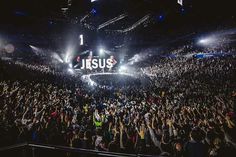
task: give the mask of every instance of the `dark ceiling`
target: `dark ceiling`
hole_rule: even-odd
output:
[[[50,44],[50,46],[58,47],[59,45],[62,47],[66,45],[70,41],[77,38],[78,34],[83,33],[87,39],[91,44],[107,40],[108,41],[108,45],[114,42],[113,46],[128,43],[135,42],[136,45],[140,43],[145,44],[148,42],[165,42],[167,37],[173,39],[177,37],[191,36],[199,32],[221,29],[227,27],[231,28],[236,26],[236,13],[234,6],[233,0],[222,1],[214,0],[183,0],[184,4],[183,6],[178,5],[176,0],[98,0],[92,4],[90,0],[71,0],[68,4],[68,0],[0,0],[0,34],[4,35],[11,40],[15,42],[24,42],[45,45]],[[141,27],[129,34],[121,35],[117,35],[111,39],[102,33],[97,32],[84,29],[76,21],[91,11],[92,9],[96,9],[98,16],[108,20],[112,17],[119,15],[126,12],[130,17],[142,17],[143,15],[150,14],[152,15],[152,23],[147,27]],[[68,8],[64,13],[62,8]]]

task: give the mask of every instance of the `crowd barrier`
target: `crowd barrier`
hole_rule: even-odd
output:
[[[3,157],[49,157],[47,156],[54,157],[103,157],[160,157],[162,156],[157,156],[138,154],[130,154],[120,153],[101,151],[84,149],[68,147],[63,146],[49,145],[42,144],[28,143],[21,143],[23,144],[19,144],[0,148],[0,156]]]

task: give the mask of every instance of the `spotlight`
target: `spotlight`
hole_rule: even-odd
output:
[[[94,82],[92,80],[90,83],[91,86],[94,86]]]
[[[71,52],[69,51],[67,51],[65,55],[64,61],[65,63],[69,63],[70,61],[71,56]]]
[[[99,51],[100,55],[103,55],[104,53],[104,49],[100,48]]]
[[[69,66],[71,69],[73,67],[72,63],[70,63]]]
[[[135,55],[127,61],[130,61],[126,64],[130,65],[134,65],[133,64],[141,61],[146,59],[147,57],[147,55],[139,54],[135,54]]]
[[[209,42],[208,39],[202,39],[200,40],[199,41],[200,44],[205,44]]]
[[[30,45],[28,46],[34,50],[39,51],[39,48],[36,47],[32,45]]]
[[[95,15],[97,12],[95,8],[93,8],[91,12],[93,12],[91,13]]]
[[[124,65],[122,65],[121,67],[120,65],[119,72],[123,72],[127,71],[127,67]]]
[[[198,44],[208,46],[213,44],[216,43],[216,38],[211,36],[212,37],[203,38],[198,41]]]
[[[35,54],[41,56],[45,56],[45,52],[44,54],[45,50],[44,49],[36,47],[37,46],[30,45],[29,46]]]
[[[161,21],[164,19],[164,15],[160,15],[159,18],[160,22]]]
[[[65,56],[64,57],[64,61],[65,63],[69,63],[73,56],[73,48],[71,47],[69,47],[66,52]]]
[[[64,62],[61,58],[57,53],[53,53],[52,57],[58,61],[62,63],[64,63]]]
[[[164,21],[165,17],[163,14],[159,14],[161,15],[158,15],[154,18],[159,22],[160,22]]]

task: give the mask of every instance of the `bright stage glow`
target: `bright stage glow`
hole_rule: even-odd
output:
[[[141,61],[141,56],[139,54],[135,54],[131,59],[128,60],[131,62],[129,62],[132,66],[135,62],[136,63],[140,61]]]
[[[69,67],[67,71],[71,74],[74,74],[74,70],[70,68]]]
[[[124,72],[115,73],[105,72],[103,73],[95,73],[81,76],[81,79],[82,81],[87,83],[91,86],[101,86],[93,80],[92,81],[91,76],[100,76],[104,75],[102,76],[113,75],[118,75],[129,76],[135,78],[136,78],[136,76],[132,74]]]
[[[72,63],[70,63],[69,66],[71,69],[73,67]]]
[[[199,43],[202,44],[206,44],[210,43],[211,39],[207,38],[205,39],[203,39],[199,40]]]
[[[56,53],[53,53],[52,57],[61,63],[65,63],[64,62],[60,56]]]
[[[30,45],[29,46],[36,55],[45,55],[44,50],[41,48],[35,47],[37,46]]]
[[[121,67],[120,65],[119,72],[124,72],[128,70],[127,66],[123,65]]]
[[[86,82],[91,86],[97,86],[97,83],[93,81],[90,77],[92,75],[88,74],[90,75],[84,75],[81,77],[82,81]]]
[[[97,51],[98,52],[100,56],[102,56],[106,54],[111,56],[113,52],[110,51],[106,49],[102,46],[98,46]]]
[[[65,63],[69,63],[71,60],[73,56],[73,48],[71,47],[69,47],[66,52],[66,53],[64,57],[64,61]]]
[[[129,65],[133,65],[135,63],[140,62],[148,58],[150,54],[148,55],[145,53],[138,53],[140,54],[135,54],[135,55],[127,61],[130,61],[126,64]]]
[[[204,38],[199,40],[198,43],[201,45],[208,46],[215,43],[216,39],[215,39],[212,37],[207,37],[209,38]]]
[[[29,45],[31,49],[32,48],[34,50],[39,51],[39,48],[36,47],[32,45]]]
[[[206,40],[205,39],[201,39],[201,41],[200,39],[198,43],[201,43],[202,44],[206,42]]]
[[[40,55],[39,54],[40,49],[32,45],[29,45],[29,46],[33,51],[36,55]]]
[[[92,86],[97,86],[96,82],[95,82],[91,80],[90,79],[90,83],[88,83]]]
[[[102,48],[99,49],[99,54],[102,55],[104,55],[105,50]]]
[[[69,62],[69,55],[68,53],[65,55],[64,62],[67,63]]]
[[[212,32],[212,33],[204,37],[199,39],[197,42],[197,44],[204,46],[212,46],[210,47],[220,46],[222,44],[227,44],[235,41],[233,40],[231,40],[231,36],[236,34],[236,29],[234,28],[232,29],[224,30]]]
[[[217,43],[217,37],[213,36],[208,37],[204,38],[203,38],[198,41],[198,44],[205,46],[211,46],[213,44]]]

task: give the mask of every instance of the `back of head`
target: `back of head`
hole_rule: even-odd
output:
[[[199,128],[193,128],[191,132],[190,131],[190,135],[191,139],[197,142],[200,142],[202,140],[202,136],[201,131]]]

